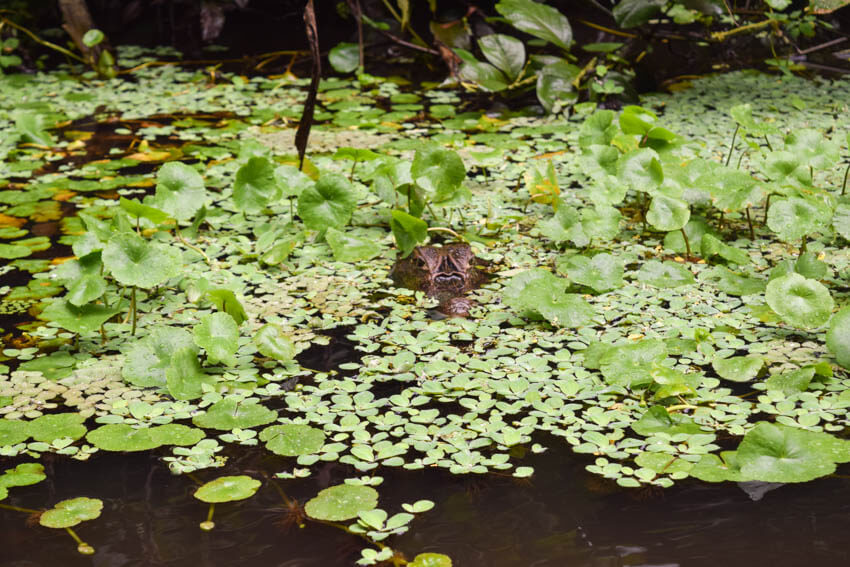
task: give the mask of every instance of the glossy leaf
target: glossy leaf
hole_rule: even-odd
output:
[[[261,482],[246,475],[221,477],[206,483],[197,489],[194,494],[195,498],[207,503],[219,503],[243,500],[252,497],[261,485]]]
[[[378,494],[374,489],[368,486],[343,484],[324,489],[315,497],[306,503],[305,510],[308,516],[316,520],[336,522],[350,520],[356,518],[360,512],[371,510],[377,506]]]
[[[332,227],[339,228],[347,224],[356,205],[356,196],[350,182],[344,177],[338,174],[327,173],[321,176],[313,187],[305,188],[300,195],[298,201],[298,213],[307,228],[320,231]]]
[[[161,167],[157,174],[156,193],[150,204],[167,213],[172,217],[182,222],[192,218],[197,211],[205,204],[207,195],[203,179],[197,171],[188,165],[178,162],[168,162]]]
[[[213,364],[222,362],[230,366],[236,365],[235,355],[238,348],[239,331],[236,322],[229,314],[222,312],[217,312],[210,314],[204,315],[198,324],[193,327],[194,342],[206,351],[209,361]]]
[[[770,281],[767,285],[765,297],[768,304],[785,322],[797,327],[808,329],[819,327],[827,323],[834,307],[834,302],[827,288],[818,281],[809,279],[796,273],[790,273]]]
[[[572,30],[566,17],[553,7],[530,0],[502,0],[496,4],[496,10],[510,22],[513,26],[522,31],[544,40],[548,41],[563,49],[568,50],[572,41]]]

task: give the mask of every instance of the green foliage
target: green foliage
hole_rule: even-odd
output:
[[[84,521],[92,520],[98,518],[103,507],[103,503],[101,500],[87,497],[78,497],[76,498],[64,500],[56,504],[53,508],[42,513],[39,518],[39,524],[45,527],[60,529],[69,528],[75,526]]]
[[[188,220],[204,205],[207,195],[203,179],[199,173],[191,167],[180,162],[168,162],[161,167],[157,174],[156,192],[151,204],[176,219],[182,221]]]
[[[809,279],[797,273],[790,273],[770,281],[767,285],[765,296],[768,305],[786,322],[794,326],[809,329],[819,327],[827,323],[834,307],[834,302],[827,288],[818,281]]]
[[[206,483],[197,489],[194,494],[195,498],[204,502],[211,503],[219,503],[243,500],[252,497],[261,485],[261,482],[246,475],[238,475],[221,477]]]
[[[323,489],[318,495],[307,502],[305,506],[305,510],[308,516],[317,520],[336,522],[349,520],[355,518],[362,512],[372,510],[377,506],[378,494],[374,489],[368,486],[345,484]]]

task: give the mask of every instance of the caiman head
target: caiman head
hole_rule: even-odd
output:
[[[462,295],[466,292],[477,287],[483,282],[485,275],[477,266],[477,260],[468,244],[462,243],[452,243],[441,247],[425,246],[416,247],[408,258],[398,260],[390,274],[397,286],[424,291],[428,296],[438,298],[442,303]]]

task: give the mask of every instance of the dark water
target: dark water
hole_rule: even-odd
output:
[[[450,555],[456,566],[524,567],[535,566],[755,566],[847,565],[850,557],[846,523],[850,509],[850,481],[832,477],[803,485],[784,485],[755,501],[735,485],[685,483],[668,490],[620,490],[583,471],[584,461],[564,450],[524,459],[539,470],[530,482],[495,476],[456,477],[439,471],[408,472],[387,470],[379,504],[392,514],[400,510],[400,503],[426,497],[436,502],[436,507],[416,520],[408,533],[387,542],[409,558],[427,550]],[[0,509],[0,564],[4,567],[105,566],[263,566],[292,567],[354,565],[363,541],[334,527],[308,521],[304,528],[297,527],[298,518],[288,514],[275,483],[291,498],[304,502],[325,487],[354,474],[342,465],[328,464],[307,480],[283,481],[268,478],[276,471],[291,468],[292,462],[250,453],[233,459],[227,469],[197,472],[196,479],[203,482],[221,475],[242,473],[266,480],[251,500],[217,505],[214,532],[201,532],[197,524],[206,518],[207,506],[191,497],[197,485],[189,476],[172,476],[155,455],[98,454],[87,464],[61,459],[46,463],[47,480],[36,486],[13,488],[5,504],[44,509],[63,499],[87,495],[105,500],[101,518],[77,526],[78,534],[98,551],[92,557],[79,556],[71,538],[63,531],[27,525],[27,514]]]

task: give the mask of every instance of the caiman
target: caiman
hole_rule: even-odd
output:
[[[439,301],[438,312],[448,317],[466,317],[474,302],[463,295],[468,291],[475,289],[487,280],[487,273],[481,269],[483,262],[476,257],[467,243],[452,243],[440,247],[430,246],[417,246],[408,257],[397,260],[390,274],[396,286],[425,292],[427,296],[435,298]]]

